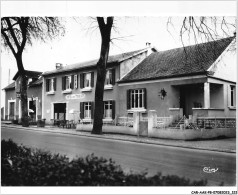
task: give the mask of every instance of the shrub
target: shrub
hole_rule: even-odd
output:
[[[2,156],[1,160],[2,166],[2,186],[205,186],[208,182],[205,180],[195,181],[191,182],[190,180],[173,175],[163,176],[160,172],[151,177],[147,177],[147,172],[136,174],[132,173],[125,174],[120,166],[116,165],[112,159],[106,160],[108,159],[96,157],[94,154],[89,155],[85,158],[79,158],[71,160],[65,156],[57,154],[51,154],[50,152],[39,150],[34,150],[21,145],[19,146],[11,140],[6,141],[2,139]]]

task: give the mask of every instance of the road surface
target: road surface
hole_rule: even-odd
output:
[[[47,132],[42,132],[31,130],[15,129],[6,127],[2,127],[1,134],[2,139],[8,139],[10,138],[17,143],[36,148],[40,148],[45,150],[49,150],[54,153],[66,154],[68,157],[73,158],[77,156],[85,156],[94,152],[95,155],[113,159],[117,164],[121,165],[124,170],[127,171],[131,170],[135,172],[139,172],[146,170],[152,175],[160,171],[163,175],[172,174],[177,175],[181,177],[185,177],[193,180],[208,179],[208,185],[217,186],[223,181],[225,186],[234,186],[236,183],[236,155],[233,153],[229,153],[209,151],[157,145],[137,143],[125,141],[108,140],[108,139],[62,134]],[[212,173],[204,172],[206,168],[215,171]]]

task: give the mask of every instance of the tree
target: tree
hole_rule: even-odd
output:
[[[113,17],[107,17],[107,22],[106,24],[103,17],[97,17],[97,20],[100,31],[101,37],[101,48],[99,61],[97,63],[97,76],[95,92],[95,101],[94,120],[93,125],[92,134],[102,134],[103,116],[104,104],[103,99],[104,89],[104,85],[106,73],[106,68],[109,52],[111,37],[111,31],[113,23]]]
[[[5,48],[10,49],[11,52],[16,60],[17,65],[20,78],[21,78],[20,93],[20,97],[22,104],[22,126],[29,126],[28,118],[27,83],[27,78],[23,64],[23,60],[22,57],[26,44],[32,45],[33,38],[34,39],[40,40],[44,42],[45,40],[54,38],[54,37],[59,35],[60,33],[64,33],[64,29],[61,23],[59,18],[51,17],[2,17],[1,20],[1,36],[2,40],[1,42]]]

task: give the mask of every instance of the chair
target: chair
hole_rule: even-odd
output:
[[[59,127],[64,127],[62,128],[66,127],[67,123],[68,120],[60,120],[59,123]]]

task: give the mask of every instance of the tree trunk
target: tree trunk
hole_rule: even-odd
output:
[[[28,106],[27,89],[27,82],[28,82],[23,65],[22,59],[22,55],[18,55],[16,58],[19,74],[20,79],[21,81],[20,86],[20,90],[21,106],[22,116],[21,120],[22,124],[23,127],[27,127],[29,126],[28,111]]]
[[[94,115],[93,128],[91,133],[94,134],[102,134],[103,117],[104,111],[104,104],[103,99],[104,91],[104,87],[106,72],[106,67],[109,53],[110,43],[111,30],[113,19],[112,17],[108,17],[107,20],[108,22],[106,26],[104,23],[105,22],[101,20],[102,23],[100,24],[99,17],[98,21],[101,34],[102,41],[101,46],[100,58],[97,64],[97,76],[95,92],[95,104]]]

